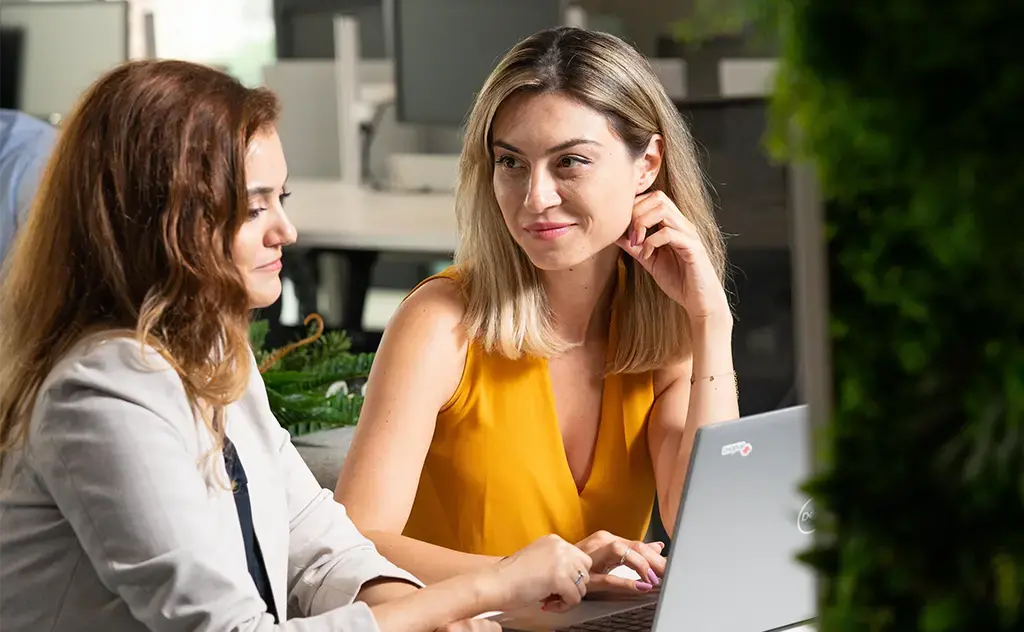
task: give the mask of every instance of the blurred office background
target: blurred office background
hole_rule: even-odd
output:
[[[475,93],[499,56],[519,39],[544,28],[568,23],[610,32],[633,42],[649,59],[698,141],[724,229],[729,235],[730,289],[736,310],[735,358],[743,413],[754,413],[797,402],[791,282],[791,204],[785,167],[771,163],[762,144],[766,118],[765,94],[774,71],[772,44],[740,32],[707,38],[698,46],[680,41],[678,25],[695,15],[694,0],[331,0],[6,0],[0,5],[2,105],[58,122],[84,88],[105,70],[125,60],[152,57],[187,59],[222,67],[250,85],[266,85],[279,92],[284,108],[280,129],[290,167],[291,198],[288,209],[299,230],[301,240],[285,254],[286,293],[282,301],[263,315],[273,322],[272,342],[291,341],[302,329],[302,317],[316,310],[330,327],[348,330],[358,350],[373,350],[395,307],[417,282],[450,262],[456,239],[452,195],[461,124]]]

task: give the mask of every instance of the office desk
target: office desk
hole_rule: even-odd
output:
[[[400,252],[451,257],[456,248],[458,235],[453,194],[378,191],[365,187],[349,185],[337,181],[292,179],[287,187],[292,192],[285,209],[298,233],[298,242],[287,250],[297,255],[303,250],[314,269],[316,256],[325,251],[341,254],[347,263],[349,272],[341,290],[343,304],[340,327],[355,335],[361,334],[362,318],[373,266],[380,252]],[[309,267],[285,254],[286,272],[298,262],[300,270]]]
[[[288,187],[292,194],[287,203],[286,212],[298,231],[299,247],[346,250],[417,252],[445,255],[453,253],[457,244],[457,228],[453,195],[429,193],[423,194],[379,191],[328,180],[295,180],[290,180]]]

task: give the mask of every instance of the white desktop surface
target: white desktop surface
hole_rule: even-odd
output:
[[[451,254],[457,247],[457,224],[455,214],[454,196],[449,193],[416,193],[377,191],[366,187],[349,185],[337,181],[290,179],[288,187],[292,194],[285,205],[285,211],[298,232],[297,246],[327,248]]]
[[[396,97],[396,88],[393,82],[372,82],[359,85],[359,100],[374,106],[382,105],[390,103],[394,101]]]
[[[378,108],[394,102],[396,94],[394,83],[379,82],[371,84],[364,84],[359,86],[359,99],[353,103],[356,120],[361,124],[369,124],[375,121]]]

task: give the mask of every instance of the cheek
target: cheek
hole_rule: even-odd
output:
[[[496,176],[493,180],[493,187],[495,198],[498,204],[504,219],[508,223],[513,220],[516,212],[519,207],[522,200],[519,194],[518,187],[514,180],[506,177]]]
[[[614,235],[615,240],[624,233],[631,221],[634,201],[633,189],[626,181],[618,182],[608,178],[593,178],[585,182],[575,181],[566,189],[569,195],[583,203],[588,211],[593,230],[603,237]]]
[[[232,252],[235,264],[244,272],[252,268],[256,253],[258,252],[262,242],[261,236],[257,230],[257,222],[250,221],[245,224],[239,232],[234,241]]]
[[[631,224],[632,218],[632,210],[629,201],[613,205],[609,203],[605,213],[602,218],[600,228],[597,232],[602,244],[611,244],[626,234]]]

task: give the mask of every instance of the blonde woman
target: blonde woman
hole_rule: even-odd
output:
[[[456,203],[461,237],[454,267],[418,286],[399,309],[386,330],[369,380],[365,407],[335,495],[385,555],[431,582],[489,563],[544,533],[556,533],[591,555],[595,569],[589,591],[647,592],[659,583],[664,566],[660,543],[643,544],[656,494],[664,524],[673,529],[696,428],[739,416],[731,349],[732,315],[723,286],[724,248],[703,184],[690,134],[643,56],[620,40],[605,34],[564,28],[540,32],[517,45],[501,60],[478,95],[466,128]],[[638,572],[639,580],[599,572],[622,564]]]
[[[0,438],[0,616],[5,632],[101,630],[108,632],[278,632],[498,631],[498,623],[468,617],[543,601],[559,609],[579,602],[586,590],[589,557],[556,536],[544,536],[499,564],[421,590],[419,581],[381,556],[310,473],[271,411],[247,338],[249,313],[279,299],[281,248],[297,239],[285,212],[287,168],[277,131],[277,101],[269,91],[249,88],[212,68],[176,61],[146,61],[115,68],[91,88],[65,126],[30,219],[13,252],[0,297]]]

